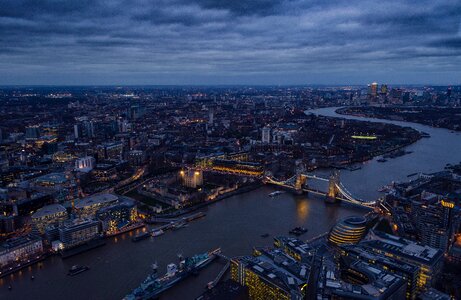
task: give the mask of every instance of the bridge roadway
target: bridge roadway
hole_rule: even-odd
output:
[[[335,188],[337,191],[336,199],[359,206],[371,208],[375,207],[378,201],[366,201],[353,197],[351,193],[343,186],[341,182],[335,183]],[[294,183],[297,177],[296,175],[284,181],[279,181],[267,176],[265,178],[267,183],[283,187],[284,188],[292,190],[295,190]],[[301,191],[306,192],[327,197],[329,192],[326,192],[308,187],[302,186]],[[308,179],[312,179],[326,182],[330,182],[332,179],[323,178],[315,175],[307,174],[302,174],[300,175]]]

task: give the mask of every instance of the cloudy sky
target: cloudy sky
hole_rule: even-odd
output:
[[[73,0],[67,1],[45,0],[0,0],[0,85],[17,84],[238,84],[365,84],[372,81],[392,83],[461,84],[461,0],[194,0]]]

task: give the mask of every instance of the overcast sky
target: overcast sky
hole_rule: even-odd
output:
[[[74,84],[267,84],[364,84],[374,81],[384,83],[461,84],[461,0],[269,0],[108,0],[104,1],[88,0],[55,1],[47,0],[0,0],[0,85],[15,84]]]

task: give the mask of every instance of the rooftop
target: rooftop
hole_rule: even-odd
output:
[[[53,215],[57,213],[66,212],[66,210],[62,205],[58,204],[52,204],[43,207],[37,211],[32,215],[32,218],[38,218],[49,215]]]
[[[115,195],[111,194],[97,194],[82,199],[78,201],[75,205],[75,208],[80,209],[78,208],[83,208],[89,206],[100,204],[108,203],[117,201],[120,198]]]
[[[426,245],[421,245],[413,241],[385,233],[376,231],[374,233],[377,239],[376,240],[366,241],[365,244],[369,245],[375,248],[402,256],[408,259],[417,261],[428,264],[433,264],[439,260],[442,256],[442,251],[431,247]]]
[[[62,184],[68,181],[65,174],[63,173],[51,173],[39,177],[35,179],[35,182],[38,183],[45,183]]]

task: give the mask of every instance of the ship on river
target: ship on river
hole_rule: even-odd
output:
[[[167,267],[167,271],[165,275],[161,277],[158,277],[157,270],[157,265],[153,263],[153,272],[136,288],[129,294],[122,299],[125,300],[141,300],[154,299],[180,281],[195,273],[213,261],[221,251],[219,248],[212,251],[205,253],[192,256],[193,257],[182,259],[181,256],[179,266],[171,262]]]

